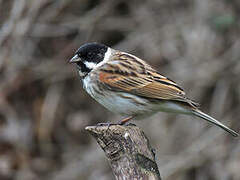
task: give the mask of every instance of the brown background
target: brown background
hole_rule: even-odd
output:
[[[174,80],[183,87],[189,96],[202,104],[202,109],[236,130],[240,131],[240,0],[153,0],[149,1],[125,0],[34,0],[0,0],[0,180],[6,180],[16,179],[21,180],[111,180],[113,176],[103,153],[94,140],[84,130],[84,126],[109,121],[118,121],[121,117],[110,113],[88,96],[82,89],[76,70],[68,61],[78,47],[84,43],[94,41],[101,42],[120,50],[132,53],[144,59],[151,64],[163,74]],[[221,130],[197,118],[163,113],[157,115],[135,123],[145,131],[156,151],[159,167],[163,180],[240,180],[240,139],[232,137]]]

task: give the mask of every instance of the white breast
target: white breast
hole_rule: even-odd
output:
[[[88,75],[83,81],[83,85],[84,89],[88,92],[89,95],[106,108],[112,112],[123,115],[129,115],[141,114],[152,113],[152,111],[153,107],[147,101],[147,100],[137,96],[126,93],[120,92],[113,92],[109,91],[105,92],[102,92],[104,95],[98,93],[95,89],[95,84],[92,83],[90,78]]]

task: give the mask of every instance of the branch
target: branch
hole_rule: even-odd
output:
[[[130,180],[134,179],[145,180],[161,180],[159,171],[157,165],[155,161],[155,155],[153,150],[151,147],[147,138],[142,130],[134,125],[120,126],[122,125],[111,125],[109,126],[106,125],[102,126],[89,126],[85,128],[97,141],[98,143],[104,151],[109,161],[114,174],[117,180],[122,180],[126,179]]]

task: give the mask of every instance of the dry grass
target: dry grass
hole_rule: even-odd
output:
[[[240,4],[238,0],[225,1],[213,0],[202,0],[140,1],[128,1],[60,0],[56,1],[46,0],[37,1],[17,0],[0,0],[0,179],[33,180],[41,179],[50,180],[75,180],[80,179],[97,180],[108,180],[113,179],[110,169],[100,149],[89,135],[83,130],[85,126],[105,121],[116,121],[120,118],[108,112],[88,96],[81,88],[76,72],[68,61],[78,47],[85,42],[94,41],[102,42],[117,49],[129,52],[145,59],[163,74],[176,81],[184,88],[188,95],[202,104],[202,109],[236,130],[240,130],[240,23]],[[164,180],[208,180],[240,180],[240,138],[233,138],[221,130],[198,119],[184,116],[177,116],[160,113],[153,117],[137,123],[145,131],[156,149],[159,167]]]

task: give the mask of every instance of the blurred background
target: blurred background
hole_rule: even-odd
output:
[[[75,67],[68,62],[78,47],[84,43],[96,41],[120,50],[128,52],[144,59],[163,74],[174,80],[184,88],[189,97],[201,103],[202,110],[208,113],[239,132],[240,126],[240,0],[153,0],[133,1],[121,0],[0,0],[0,180],[110,180],[114,178],[104,154],[92,137],[83,130],[85,126],[107,121],[116,122],[122,117],[110,113],[97,103],[83,90]],[[240,138],[234,138],[220,129],[197,118],[173,114],[159,113],[142,121],[134,122],[145,131],[152,145],[156,150],[157,161],[163,180],[240,180]]]

